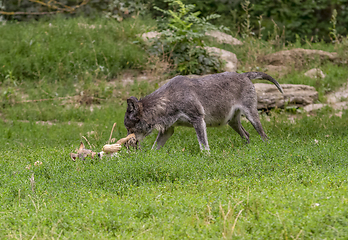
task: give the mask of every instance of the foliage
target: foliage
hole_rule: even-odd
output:
[[[108,9],[105,13],[106,17],[109,18],[114,18],[118,20],[118,21],[122,21],[125,17],[133,16],[137,14],[143,13],[145,12],[146,6],[142,1],[138,0],[112,0],[108,5]]]
[[[175,10],[164,10],[157,7],[153,7],[157,10],[162,12],[167,17],[158,20],[161,37],[152,47],[152,51],[156,54],[160,55],[165,54],[172,60],[177,67],[178,72],[185,74],[203,74],[205,73],[221,71],[222,64],[218,58],[210,55],[208,53],[204,48],[205,44],[203,40],[206,31],[216,29],[216,27],[208,22],[221,16],[214,14],[205,17],[199,17],[200,12],[193,12],[194,5],[186,5],[179,0],[170,0],[170,6]]]
[[[268,33],[272,34],[275,22],[281,30],[284,26],[286,31],[285,33],[287,41],[296,42],[296,33],[304,40],[306,35],[309,40],[313,35],[313,38],[321,40],[329,41],[330,21],[334,9],[337,9],[337,32],[341,35],[348,35],[348,9],[346,0],[324,0],[320,1],[304,0],[305,1],[289,0],[281,1],[265,0],[259,1],[251,0],[252,9],[250,11],[250,26],[255,27],[251,30],[258,35],[258,18],[262,16],[266,34],[263,35],[263,39],[267,40],[269,36]],[[216,24],[222,24],[228,27],[235,33],[240,33],[240,28],[245,19],[245,12],[242,7],[243,0],[208,0],[204,1],[188,0],[184,0],[184,4],[196,4],[196,9],[200,11],[202,15],[208,15],[212,13],[220,14],[222,17],[212,21]],[[162,9],[168,9],[168,6],[161,0],[151,0],[151,4],[156,5],[160,5]],[[158,16],[158,13],[149,9],[152,15]]]
[[[334,40],[332,41],[337,43],[339,41],[338,38],[336,27],[337,23],[337,12],[335,8],[333,11],[333,13],[331,19],[332,27],[328,29],[330,29],[330,35],[332,38]]]
[[[337,12],[337,34],[344,36],[348,34],[348,10],[346,0],[324,0],[318,1],[306,0],[302,1],[294,0],[275,1],[271,0],[261,0],[263,1],[250,0],[250,10],[248,19],[250,20],[251,31],[259,36],[258,19],[262,16],[263,21],[266,34],[263,34],[263,39],[267,40],[272,33],[274,28],[274,22],[281,29],[285,28],[285,37],[287,41],[296,42],[296,34],[303,38],[322,40],[330,41],[330,21],[335,9]],[[155,18],[163,14],[152,7],[157,6],[161,9],[167,10],[171,8],[168,2],[161,0],[133,0],[129,1],[119,0],[94,0],[78,9],[77,13],[92,17],[99,15],[104,12],[109,16],[113,16],[119,20],[131,16],[132,11],[144,13],[149,12]],[[246,0],[208,0],[204,1],[188,0],[181,1],[186,5],[195,4],[197,9],[203,16],[207,16],[211,14],[218,14],[223,17],[212,20],[213,24],[222,24],[230,28],[233,33],[241,33],[240,29],[245,19],[245,12],[242,5]],[[46,7],[28,0],[15,1],[11,0],[2,0],[3,6],[10,12],[36,12],[49,11]],[[20,20],[33,18],[37,19],[41,15],[17,15],[13,16],[4,16],[8,19],[15,19]],[[76,0],[58,0],[55,1],[68,6],[76,6]],[[68,14],[68,16],[73,16],[76,14]]]
[[[250,21],[250,16],[249,11],[252,9],[250,5],[250,1],[246,0],[241,4],[243,11],[244,9],[245,15],[245,19],[243,23],[241,24],[242,30],[242,38],[251,37],[251,35],[254,35],[254,32],[252,32],[252,27]],[[261,26],[261,23],[260,24]]]

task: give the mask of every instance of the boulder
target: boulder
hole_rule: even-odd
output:
[[[304,110],[308,112],[309,112],[313,111],[318,110],[327,106],[332,107],[332,109],[337,110],[339,110],[348,109],[348,103],[347,101],[345,102],[332,103],[326,104],[320,104],[322,103],[315,104],[311,104],[304,107]]]
[[[331,104],[337,103],[339,102],[348,100],[348,80],[347,83],[339,89],[337,91],[329,93],[327,96],[327,99],[328,103],[333,103]]]
[[[209,36],[215,39],[217,42],[222,43],[233,45],[243,45],[243,43],[239,40],[235,38],[232,37],[232,36],[222,32],[215,30],[213,31],[209,31],[205,33],[205,35]]]
[[[206,47],[204,48],[208,51],[207,52],[218,57],[222,60],[226,61],[226,64],[223,71],[234,72],[237,70],[237,66],[238,62],[236,55],[234,53],[221,49],[214,47]]]
[[[335,103],[331,105],[333,109],[337,110],[348,109],[348,101],[343,101],[345,102],[341,102]]]
[[[333,61],[337,59],[338,58],[337,53],[332,52],[334,53],[327,52],[320,50],[316,50],[296,48],[296,49],[287,50],[281,51],[264,56],[259,58],[260,61],[264,63],[269,65],[280,66],[293,66],[297,68],[299,68],[311,61],[318,59],[323,60],[328,60]]]
[[[270,65],[266,65],[265,67],[264,65],[265,72],[270,75],[274,77],[274,78],[279,77],[281,77],[289,73],[291,68],[284,66],[278,66]]]
[[[155,31],[151,32],[149,32],[141,34],[140,36],[145,42],[149,42],[149,40],[154,38],[158,38],[162,35],[159,32]]]
[[[260,109],[267,109],[276,107],[281,108],[285,106],[285,104],[299,106],[305,106],[311,104],[318,99],[318,93],[314,87],[309,86],[305,85],[285,84],[280,84],[284,91],[284,95],[281,94],[275,85],[271,84],[259,83],[254,83],[256,91],[258,103],[257,108]]]
[[[304,110],[307,112],[309,112],[317,110],[327,106],[327,104],[318,103],[316,104],[311,104],[304,107]]]
[[[309,70],[305,73],[304,74],[304,75],[310,78],[321,78],[321,79],[325,78],[325,74],[319,69],[318,68],[314,68]]]

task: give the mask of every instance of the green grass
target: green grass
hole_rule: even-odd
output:
[[[146,64],[147,54],[144,45],[133,42],[138,40],[136,34],[154,26],[152,21],[137,19],[118,23],[101,19],[91,20],[80,18],[66,20],[58,18],[50,22],[13,23],[0,27],[0,105],[0,239],[164,239],[224,239],[345,239],[348,229],[347,154],[348,128],[348,111],[343,111],[342,118],[335,116],[332,109],[325,108],[314,116],[298,113],[295,125],[287,120],[286,112],[278,113],[271,111],[270,121],[262,117],[262,123],[270,139],[268,144],[263,142],[249,122],[242,122],[251,137],[251,143],[247,146],[230,127],[207,129],[211,151],[210,155],[200,152],[195,132],[189,128],[178,128],[162,150],[150,151],[156,133],[148,136],[142,144],[142,150],[128,152],[123,148],[118,157],[73,162],[68,155],[78,147],[83,135],[87,137],[95,151],[99,151],[108,140],[113,123],[117,122],[113,137],[118,139],[126,136],[126,130],[123,125],[126,99],[130,96],[141,97],[153,91],[158,86],[145,81],[126,86],[119,83],[111,84],[107,81],[126,70],[134,72],[148,68]],[[320,101],[325,101],[325,93],[341,86],[348,73],[345,66],[313,62],[308,67],[321,67],[327,77],[319,81],[302,76],[306,68],[279,79],[280,83],[308,84],[318,89]],[[241,47],[221,46],[236,53],[238,58],[249,66],[256,67],[252,53],[268,53],[276,51],[268,43],[254,42]],[[341,46],[313,44],[312,48],[337,52]],[[78,22],[103,27],[92,29],[80,28]],[[40,102],[16,103],[28,99],[50,99]],[[95,97],[90,106],[83,97]],[[55,98],[73,96],[79,98],[59,100]]]
[[[0,122],[0,178],[1,203],[0,220],[0,238],[52,238],[83,238],[156,239],[164,238],[181,239],[231,238],[234,223],[233,237],[240,239],[290,238],[307,239],[343,239],[348,229],[347,158],[347,112],[341,117],[330,117],[330,110],[322,110],[315,118],[300,114],[296,124],[290,124],[285,115],[272,114],[270,122],[261,120],[271,141],[264,144],[250,123],[242,122],[251,135],[251,144],[245,145],[238,135],[228,127],[208,129],[211,155],[200,153],[194,130],[187,128],[179,128],[161,151],[150,151],[155,134],[150,135],[145,141],[141,151],[128,153],[123,149],[117,158],[105,158],[101,160],[71,161],[68,154],[78,146],[82,135],[87,136],[87,132],[95,131],[88,139],[97,151],[107,142],[113,121],[118,123],[113,137],[120,138],[127,134],[122,124],[124,108],[114,109],[105,105],[101,110],[87,114],[85,123],[81,126],[59,122],[51,126],[16,121]],[[29,179],[34,176],[35,185],[33,190]],[[87,117],[95,114],[103,117],[96,119]],[[35,166],[35,161],[41,161],[43,165]]]
[[[72,18],[67,20],[59,17],[50,21],[26,22],[11,23],[0,27],[0,53],[0,77],[4,78],[8,75],[12,75],[15,80],[20,82],[25,81],[46,79],[52,82],[61,81],[67,79],[78,79],[85,76],[82,74],[91,73],[97,76],[110,78],[115,76],[125,69],[140,69],[144,68],[147,58],[146,53],[141,46],[137,43],[139,39],[136,35],[145,31],[155,24],[150,20],[137,19],[128,20],[121,23],[103,18],[91,20],[84,18]]]

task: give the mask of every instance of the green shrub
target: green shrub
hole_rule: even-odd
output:
[[[177,71],[183,74],[201,74],[221,71],[222,67],[222,62],[216,57],[209,55],[207,51],[204,49],[205,45],[203,39],[206,31],[215,29],[217,28],[213,25],[208,22],[221,16],[214,14],[205,17],[199,17],[200,12],[193,12],[194,5],[185,5],[181,0],[169,0],[171,8],[178,10],[164,10],[157,7],[154,8],[165,14],[168,17],[158,20],[161,37],[152,46],[152,53],[160,55],[165,55],[176,65]]]

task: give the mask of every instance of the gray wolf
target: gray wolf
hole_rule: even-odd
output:
[[[138,142],[151,133],[154,129],[158,129],[158,135],[153,147],[161,148],[172,135],[176,126],[187,126],[195,129],[201,150],[209,150],[209,147],[206,127],[215,127],[227,124],[249,143],[249,133],[245,130],[241,124],[240,119],[241,114],[243,113],[259,134],[264,142],[268,139],[260,122],[257,109],[257,98],[252,79],[264,79],[273,83],[282,94],[284,92],[278,82],[270,76],[261,72],[249,72],[240,74],[233,72],[226,72],[193,79],[183,76],[177,76],[152,93],[139,100],[133,96],[127,99],[127,109],[124,120],[124,124],[129,134],[134,133]]]

